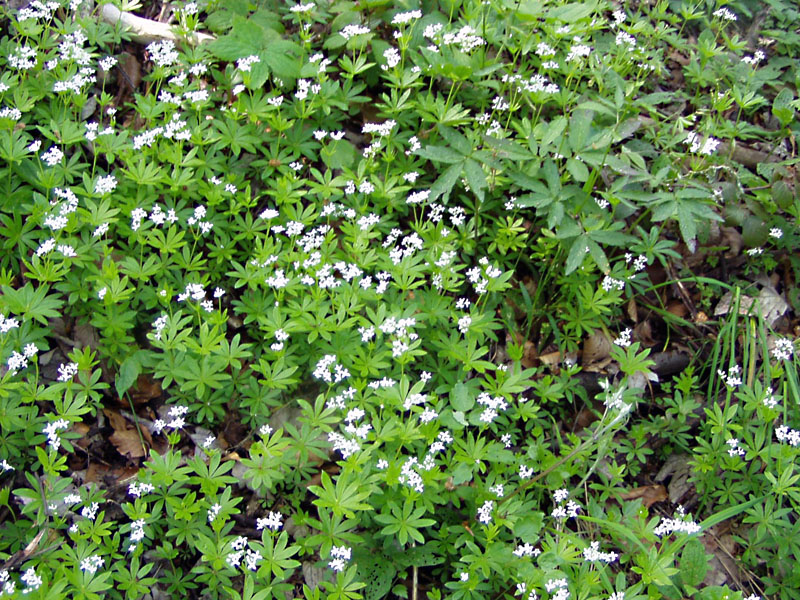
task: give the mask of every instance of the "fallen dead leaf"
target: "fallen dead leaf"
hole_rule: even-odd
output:
[[[147,450],[145,446],[142,442],[143,438],[146,445],[152,445],[152,439],[149,432],[146,428],[141,428],[141,439],[139,432],[136,427],[116,411],[105,408],[102,412],[108,419],[110,425],[114,431],[110,437],[109,435],[109,440],[121,455],[131,458],[140,458],[146,455]]]
[[[596,330],[593,334],[587,337],[584,342],[582,356],[582,363],[584,367],[598,363],[609,358],[612,344],[608,337],[602,331]]]
[[[633,500],[642,498],[644,507],[648,508],[654,504],[668,499],[667,489],[662,485],[657,484],[638,487],[623,493],[619,496],[624,500]]]

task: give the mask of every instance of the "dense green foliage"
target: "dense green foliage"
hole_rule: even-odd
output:
[[[1,583],[4,595],[31,598],[152,598],[461,599],[583,599],[800,597],[800,525],[798,363],[789,324],[800,309],[798,237],[795,179],[797,8],[792,2],[643,2],[504,0],[319,1],[296,5],[270,1],[216,0],[174,5],[176,33],[213,32],[206,43],[138,42],[83,1],[0,6],[0,353]],[[684,468],[688,496],[650,499],[642,492],[665,463]],[[714,578],[719,537],[729,539],[735,574]],[[681,349],[689,362],[663,375],[655,354]],[[123,11],[152,9],[123,0]],[[589,358],[588,341],[605,348]]]

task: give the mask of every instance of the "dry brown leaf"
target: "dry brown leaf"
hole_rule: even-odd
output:
[[[649,320],[645,320],[634,327],[633,334],[633,339],[642,343],[646,347],[654,346],[656,342],[652,335],[652,328]]]
[[[688,310],[685,305],[681,301],[677,300],[673,300],[667,305],[666,311],[680,318],[684,318],[688,314]]]
[[[593,334],[586,338],[584,342],[582,356],[582,365],[586,366],[601,362],[609,357],[612,345],[610,340],[603,332],[596,330]]]
[[[619,496],[624,500],[634,500],[639,498],[643,498],[643,505],[648,508],[654,504],[668,499],[667,489],[662,485],[657,484],[638,487],[623,493]]]
[[[140,458],[146,455],[146,451],[139,437],[138,432],[134,429],[127,429],[125,430],[117,430],[109,437],[109,441],[113,444],[119,453],[130,458]]]
[[[143,404],[154,398],[159,398],[162,394],[161,382],[147,375],[143,374],[138,377],[135,385],[130,392],[130,397],[135,405]]]
[[[533,368],[536,364],[539,358],[536,349],[535,345],[530,341],[525,341],[524,345],[523,354],[521,361],[522,366],[526,368]]]
[[[539,356],[539,361],[543,364],[550,367],[558,365],[562,361],[561,352],[555,351],[553,352],[546,353]]]
[[[635,301],[633,297],[629,301],[627,305],[627,313],[629,317],[634,323],[638,323],[638,309]]]

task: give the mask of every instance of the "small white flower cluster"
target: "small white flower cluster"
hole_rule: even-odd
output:
[[[561,488],[553,493],[553,501],[555,506],[551,514],[552,517],[559,520],[563,520],[576,517],[580,511],[580,507],[574,500],[568,500],[565,505],[564,502],[569,498],[569,492],[565,489]]]
[[[590,55],[592,51],[591,47],[581,42],[580,38],[576,36],[573,39],[574,44],[570,48],[569,52],[565,59],[566,62],[573,62]]]
[[[37,64],[37,49],[26,46],[20,46],[13,50],[8,57],[8,65],[13,68],[19,70],[28,70],[34,68]]]
[[[779,442],[788,444],[794,447],[800,446],[800,430],[792,429],[785,425],[781,425],[774,431]]]
[[[699,153],[705,155],[712,155],[720,144],[720,140],[709,136],[703,140],[700,137],[696,132],[689,132],[684,143],[690,144],[689,151],[695,153]]]
[[[679,506],[677,510],[677,518],[673,519],[669,518],[663,519],[654,530],[654,534],[660,537],[671,534],[675,532],[690,534],[698,533],[701,529],[700,525],[693,521],[687,519],[683,507]]]
[[[26,588],[23,590],[23,594],[27,594],[38,589],[41,585],[43,581],[41,577],[36,574],[34,568],[30,568],[25,571],[21,577],[22,582],[26,584]]]
[[[775,343],[771,353],[776,360],[790,360],[794,352],[794,344],[790,339],[786,338],[775,340]]]
[[[188,218],[187,223],[190,227],[197,225],[201,233],[202,234],[206,234],[214,227],[212,222],[203,220],[207,213],[206,207],[202,205],[195,206],[192,216]]]
[[[717,374],[727,387],[732,388],[739,386],[743,382],[740,376],[741,368],[737,365],[732,365],[726,374],[723,369],[718,369]]]
[[[290,12],[297,14],[302,14],[311,12],[315,6],[314,2],[310,2],[306,4],[301,3],[289,8]]]
[[[616,561],[619,556],[617,552],[607,552],[609,553],[600,552],[598,540],[591,542],[589,547],[585,548],[583,552],[584,560],[590,562],[601,562],[610,563]]]
[[[4,118],[9,119],[14,121],[18,121],[22,118],[22,113],[18,109],[10,107],[3,107],[0,111],[0,118]]]
[[[347,369],[337,362],[337,357],[334,355],[326,355],[317,362],[315,369],[313,373],[314,378],[323,380],[327,383],[339,383],[347,378],[351,375]]]
[[[736,21],[738,16],[725,7],[723,7],[718,9],[712,13],[713,16],[725,21]]]
[[[568,583],[566,579],[562,578],[563,579],[551,579],[545,583],[545,588],[548,594],[552,594],[551,600],[566,600],[569,598],[570,594],[568,587]]]
[[[178,61],[179,55],[172,40],[165,40],[150,43],[145,49],[149,54],[152,61],[159,67],[167,67],[173,65]]]
[[[514,551],[513,550],[513,554],[518,557],[538,557],[541,553],[541,549],[537,548],[526,542],[526,543],[518,545]]]
[[[439,431],[436,440],[430,446],[421,464],[416,457],[411,457],[406,461],[401,469],[401,474],[398,479],[400,483],[406,485],[419,493],[423,493],[425,488],[420,473],[415,470],[417,468],[425,472],[430,471],[436,466],[435,455],[445,450],[447,444],[452,443],[453,439],[452,434],[447,430],[444,429]]]
[[[114,175],[100,176],[95,183],[95,193],[99,195],[104,195],[109,193],[113,191],[117,186],[117,180]]]
[[[85,136],[86,140],[91,142],[96,140],[98,136],[104,136],[111,135],[115,132],[112,127],[107,127],[102,130],[99,130],[99,123],[95,122],[89,122],[84,124],[86,129]]]
[[[226,558],[228,565],[234,568],[238,568],[241,563],[243,557],[244,559],[246,568],[251,571],[257,571],[259,563],[263,558],[259,552],[248,548],[248,540],[245,536],[240,536],[231,542],[231,551]]]
[[[460,51],[468,54],[475,49],[485,45],[485,40],[477,34],[476,30],[469,26],[465,25],[455,33],[445,33],[442,37],[442,44],[448,46],[453,45],[458,47]]]
[[[53,14],[61,5],[57,2],[52,1],[50,2],[44,3],[39,0],[35,0],[26,7],[19,10],[16,17],[18,22],[23,22],[27,20],[48,20],[52,18]]]
[[[261,61],[258,55],[252,55],[237,59],[236,64],[236,68],[243,72],[250,72],[253,64],[260,63]]]
[[[478,508],[477,515],[477,519],[480,523],[487,524],[491,523],[492,517],[492,513],[495,507],[495,502],[491,500],[486,500],[482,506]]]
[[[730,457],[735,457],[737,456],[741,457],[745,456],[746,452],[744,448],[740,446],[740,441],[734,438],[730,438],[725,442],[729,446],[728,453]]]
[[[207,518],[209,523],[211,523],[216,519],[220,512],[222,507],[219,503],[213,503],[207,511]]]
[[[480,421],[483,423],[492,423],[497,417],[500,412],[504,411],[508,408],[508,404],[502,396],[491,397],[487,392],[482,392],[477,398],[477,403],[485,407],[480,416]]]
[[[212,312],[214,308],[213,300],[206,298],[206,292],[201,284],[197,283],[191,283],[187,284],[183,293],[178,294],[177,299],[178,303],[191,299],[199,303],[202,308],[207,312]],[[215,298],[218,298],[225,293],[219,287],[214,293]],[[218,294],[217,290],[222,291],[222,294]]]
[[[29,359],[33,358],[38,353],[38,349],[35,344],[29,343],[23,348],[23,352],[20,353],[13,351],[7,362],[7,366],[8,370],[12,375],[16,375],[21,370],[27,367]]]
[[[414,20],[420,19],[422,16],[422,12],[419,10],[411,10],[413,11],[402,12],[395,14],[391,22],[394,25],[404,25]]]
[[[644,255],[640,255],[634,259],[632,253],[625,253],[625,260],[626,264],[630,264],[633,260],[632,266],[634,271],[639,272],[645,269],[648,263],[648,258]]]
[[[519,465],[519,475],[520,479],[525,480],[529,479],[534,474],[534,468],[523,465]]]
[[[84,559],[81,563],[80,568],[83,571],[87,572],[91,575],[94,575],[98,569],[102,568],[104,564],[104,559],[98,555],[94,555]]]
[[[469,269],[466,273],[468,279],[473,285],[477,294],[482,294],[486,293],[489,280],[498,278],[502,275],[502,271],[498,268],[489,264],[488,257],[482,257],[479,261],[479,266],[477,265]]]
[[[143,495],[155,491],[155,487],[151,483],[143,482],[139,482],[133,481],[129,486],[128,490],[128,494],[134,496],[135,498],[139,498]]]
[[[47,152],[43,153],[40,157],[49,167],[53,167],[61,162],[64,156],[63,152],[56,146],[52,146]]]
[[[19,321],[15,318],[11,317],[7,318],[2,314],[0,312],[0,333],[6,333],[11,330],[19,328]]]
[[[613,343],[618,346],[626,348],[630,346],[632,342],[631,340],[632,332],[631,328],[627,328],[621,332],[619,337],[614,340]]]
[[[0,570],[0,585],[2,585],[2,592],[0,592],[9,596],[14,596],[16,589],[16,585],[15,581],[10,579],[10,576],[7,570],[3,569],[4,570]]]
[[[417,333],[410,330],[417,325],[416,320],[414,317],[398,319],[394,317],[389,317],[378,327],[384,335],[392,337],[391,342],[392,354],[393,358],[398,358],[404,355],[410,349],[410,343],[416,341],[419,337]]]
[[[60,364],[58,371],[58,376],[57,380],[60,382],[68,382],[72,380],[74,376],[78,373],[78,364],[73,362],[65,364]]]
[[[538,600],[538,595],[535,590],[530,590],[530,592],[527,591],[527,583],[521,582],[516,584],[516,591],[514,595],[523,596],[527,593],[528,594],[526,600]]]
[[[743,62],[752,66],[756,66],[760,62],[766,58],[766,54],[761,50],[757,50],[752,57],[746,55],[742,58],[742,62]]]
[[[762,401],[763,405],[768,408],[774,409],[778,406],[779,402],[778,398],[774,395],[772,387],[767,387],[765,391],[765,395]]]
[[[69,422],[64,419],[59,419],[49,423],[43,428],[43,433],[48,437],[48,445],[57,452],[60,447],[61,441],[59,434],[60,431],[65,430],[69,427]]]
[[[544,76],[540,74],[536,74],[526,79],[518,74],[510,75],[504,74],[501,81],[515,84],[517,93],[527,92],[528,93],[536,93],[555,94],[561,90],[558,85],[550,81]]]
[[[186,424],[184,416],[188,413],[188,407],[181,405],[173,405],[168,412],[168,416],[171,420],[167,423],[162,419],[158,419],[152,424],[153,433],[160,434],[164,428],[174,429],[179,429],[185,426]]]
[[[342,571],[346,565],[347,561],[351,560],[351,548],[343,546],[334,546],[331,548],[330,555],[332,558],[328,565],[333,571],[338,572]]]
[[[272,531],[278,531],[283,525],[282,521],[283,517],[280,513],[270,511],[267,517],[257,519],[256,528],[259,530],[268,529]]]
[[[358,35],[364,35],[370,33],[371,31],[369,27],[364,26],[356,24],[351,24],[344,27],[339,33],[347,40]]]
[[[605,276],[601,283],[601,286],[604,291],[608,292],[614,289],[621,291],[625,288],[625,281],[613,278],[609,276]]]
[[[622,418],[633,406],[629,404],[625,404],[623,398],[624,386],[622,385],[613,390],[608,379],[599,380],[599,385],[604,391],[604,405],[610,410],[619,410],[621,414],[617,418]]]
[[[95,69],[89,67],[82,67],[79,72],[70,78],[64,81],[57,81],[52,88],[55,93],[72,92],[76,94],[80,94],[86,86],[96,81]]]
[[[384,51],[383,56],[386,61],[386,65],[381,65],[381,69],[385,71],[392,69],[399,65],[401,61],[401,56],[398,50],[394,47],[390,47]]]
[[[617,46],[626,46],[630,50],[634,49],[637,43],[636,38],[623,30],[619,30],[616,35],[615,42]]]
[[[321,89],[321,84],[312,84],[309,80],[303,79],[297,80],[297,90],[295,94],[295,99],[302,101],[306,99],[310,92],[313,96],[319,93]]]

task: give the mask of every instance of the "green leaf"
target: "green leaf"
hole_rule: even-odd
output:
[[[690,540],[685,546],[681,555],[680,564],[680,573],[682,581],[685,585],[695,586],[699,585],[703,580],[708,570],[708,562],[703,545],[697,538]]]
[[[570,119],[569,140],[573,153],[577,153],[584,149],[591,128],[594,112],[589,110],[580,109],[573,111]]]
[[[473,408],[476,402],[474,397],[471,393],[469,388],[462,382],[458,382],[453,387],[451,391],[450,398],[451,404],[455,410],[465,413]]]
[[[484,190],[487,188],[486,175],[481,166],[475,159],[467,158],[464,163],[464,170],[466,178],[471,190],[481,202],[484,198]]]
[[[590,16],[595,11],[597,2],[586,2],[574,3],[556,7],[548,11],[547,15],[548,19],[557,20],[566,23],[572,23]]]
[[[582,235],[575,238],[570,248],[565,265],[565,274],[570,274],[582,265],[588,249],[588,241],[586,235]]]
[[[440,124],[437,129],[446,142],[456,151],[464,156],[468,155],[473,151],[472,144],[463,135],[454,129]]]
[[[431,202],[440,196],[446,201],[458,180],[462,170],[462,162],[457,164],[453,164],[442,173],[431,187],[431,193],[430,200]]]
[[[574,158],[571,158],[566,161],[566,168],[575,180],[581,183],[586,182],[589,178],[589,171],[585,164],[581,161]]]
[[[773,101],[772,112],[775,117],[780,121],[782,127],[786,127],[794,119],[794,110],[791,104],[794,99],[794,96],[792,92],[788,87],[784,87],[776,96]]]
[[[117,393],[120,398],[127,392],[137,379],[141,372],[142,367],[138,352],[127,358],[123,361],[115,378],[115,388]]]
[[[518,520],[514,524],[513,528],[514,536],[523,540],[531,543],[538,538],[539,532],[541,531],[543,524],[544,513],[537,511]]]
[[[446,147],[429,145],[424,148],[417,150],[416,154],[429,160],[451,164],[460,163],[464,161],[464,156]]]

